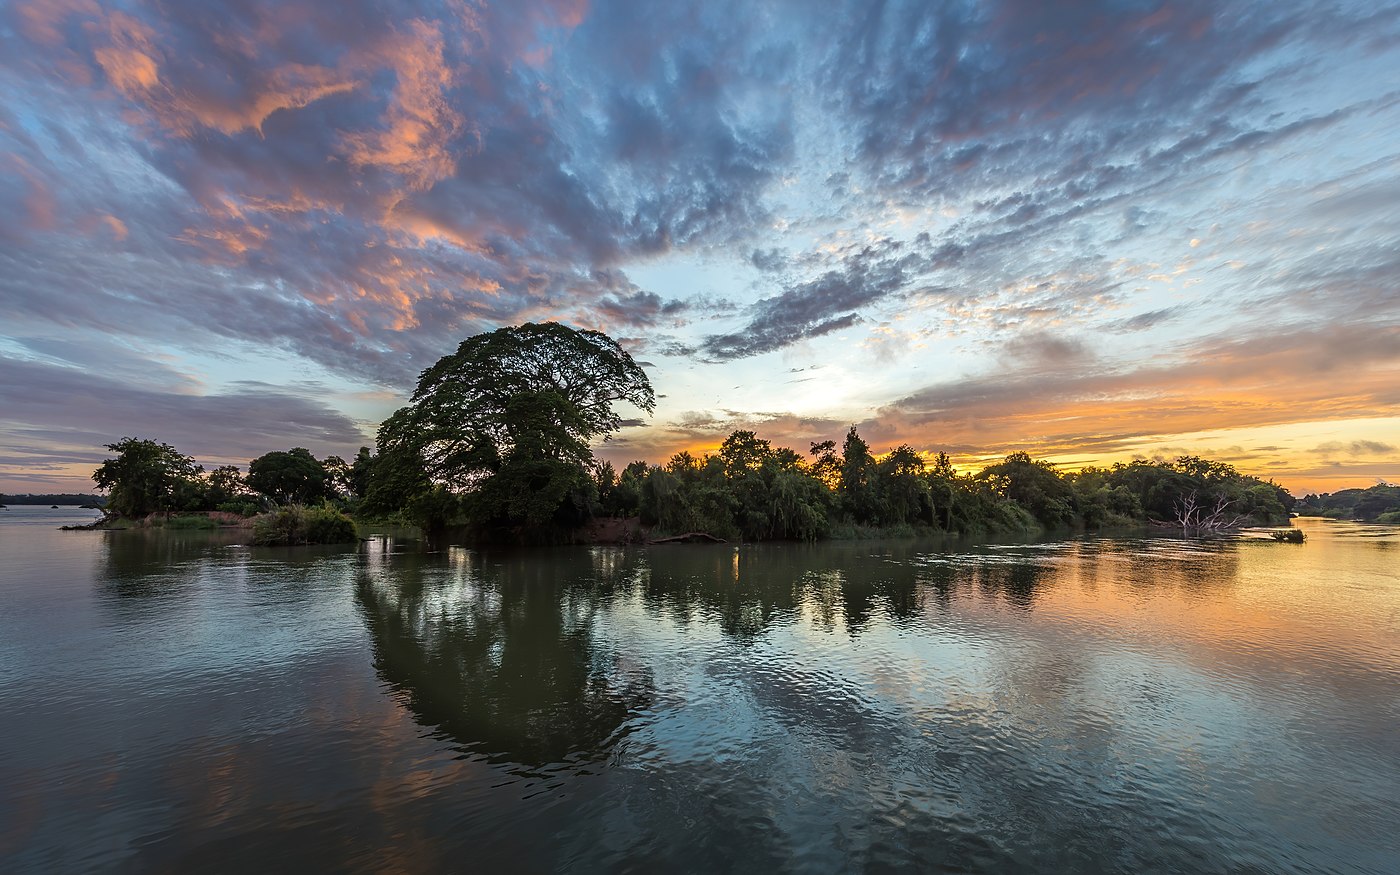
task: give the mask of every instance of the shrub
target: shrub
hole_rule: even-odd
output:
[[[260,545],[289,545],[354,543],[357,539],[353,521],[338,510],[328,505],[313,508],[291,505],[276,510],[257,519],[254,524],[253,543]]]
[[[1400,510],[1382,513],[1377,517],[1376,521],[1380,523],[1389,524],[1400,524]]]

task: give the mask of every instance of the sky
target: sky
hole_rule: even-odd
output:
[[[596,451],[619,463],[711,448],[740,427],[801,452],[856,425],[875,450],[947,451],[964,470],[1021,450],[1068,467],[1191,454],[1217,458],[1301,493],[1400,481],[1400,2],[762,2],[276,0],[0,0],[0,492],[87,491],[106,444],[128,435],[167,441],[210,467],[296,446],[349,458],[411,393],[418,374],[473,333],[545,319],[608,332],[642,362],[659,396],[653,416],[623,410],[629,424]]]

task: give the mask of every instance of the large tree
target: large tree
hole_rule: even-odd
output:
[[[382,424],[378,440],[381,455],[417,458],[430,484],[467,497],[470,514],[482,523],[544,524],[591,483],[586,473],[593,460],[589,444],[614,432],[623,422],[614,405],[622,401],[649,413],[655,408],[655,394],[645,373],[616,342],[601,332],[575,329],[556,323],[528,323],[474,336],[423,372],[410,402]]]
[[[246,481],[249,486],[279,504],[297,503],[310,504],[322,501],[329,496],[329,475],[323,463],[319,461],[305,448],[297,447],[287,451],[270,452],[251,461]]]
[[[107,508],[125,517],[137,517],[160,511],[191,509],[186,505],[197,504],[202,491],[200,479],[203,469],[190,457],[180,453],[172,446],[154,441],[128,437],[105,447],[118,454],[116,458],[106,460],[92,475],[97,487],[109,491]]]

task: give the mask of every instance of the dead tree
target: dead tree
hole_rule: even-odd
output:
[[[1192,491],[1173,503],[1173,508],[1176,513],[1175,523],[1181,527],[1184,533],[1201,532],[1218,532],[1238,528],[1248,520],[1246,516],[1229,512],[1229,508],[1235,502],[1223,495],[1217,496],[1213,504],[1202,502],[1196,491]]]

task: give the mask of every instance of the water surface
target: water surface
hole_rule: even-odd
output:
[[[244,532],[56,532],[88,512],[15,507],[0,513],[0,864],[2,871],[630,871],[1006,871],[1400,872],[1400,529],[1302,519],[1308,543],[1087,538],[1002,547],[910,542],[435,552],[387,538],[354,548],[247,548]]]

